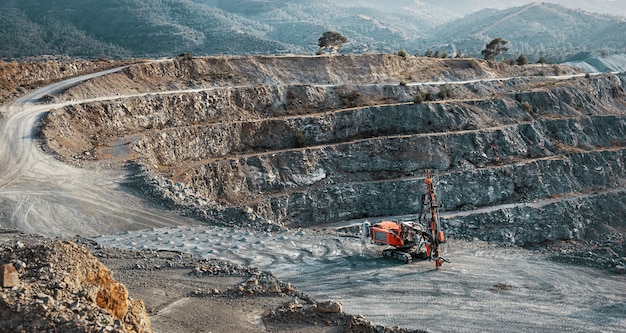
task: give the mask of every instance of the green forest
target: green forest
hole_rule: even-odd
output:
[[[408,11],[399,6],[385,10],[385,6],[361,4],[370,2],[326,0],[279,1],[239,0],[112,0],[108,1],[70,0],[45,1],[29,0],[11,0],[0,3],[0,59],[22,59],[45,55],[87,58],[171,57],[184,52],[196,55],[245,54],[314,54],[317,49],[317,40],[326,30],[338,31],[349,39],[340,51],[345,53],[392,52],[406,50],[411,54],[424,54],[429,51],[449,55],[460,53],[466,56],[481,57],[480,50],[493,38],[502,37],[509,41],[508,57],[514,58],[523,53],[532,61],[544,56],[556,63],[581,53],[600,54],[626,53],[626,21],[623,17],[595,14],[544,3],[501,10],[487,9],[459,18],[449,15],[441,8],[409,1],[398,2],[407,5],[413,3]]]

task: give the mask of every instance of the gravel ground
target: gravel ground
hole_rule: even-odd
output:
[[[377,326],[360,316],[355,316],[344,313],[340,303],[329,301],[318,302],[286,282],[279,281],[272,273],[222,260],[212,259],[198,259],[185,252],[149,250],[135,251],[103,247],[89,239],[77,238],[70,241],[53,240],[37,235],[2,229],[0,233],[0,257],[4,263],[11,263],[18,268],[20,282],[16,287],[2,289],[0,307],[0,324],[4,332],[53,331],[60,328],[65,332],[150,332],[150,323],[154,332],[296,332],[311,333],[334,332],[420,332],[415,330]],[[101,263],[106,264],[105,272],[124,285],[130,299],[143,300],[140,307],[135,307],[134,318],[142,319],[127,323],[114,317],[118,307],[106,309],[100,306],[95,295],[100,289],[91,287],[91,283],[78,283],[77,267],[100,267]],[[150,319],[142,318],[140,312],[149,314]]]
[[[452,261],[437,271],[431,262],[415,262],[406,266],[381,257],[381,248],[361,239],[329,230],[294,230],[277,233],[258,232],[218,227],[173,227],[97,237],[97,241],[105,247],[138,248],[184,251],[203,258],[219,258],[273,272],[280,280],[289,281],[300,290],[314,298],[341,302],[345,312],[362,315],[376,324],[442,332],[484,331],[489,332],[505,331],[514,327],[518,331],[530,332],[577,331],[620,332],[626,330],[626,321],[623,316],[626,285],[625,277],[610,270],[556,262],[552,257],[559,250],[539,249],[531,251],[512,246],[506,247],[480,241],[465,241],[449,239],[443,254]]]

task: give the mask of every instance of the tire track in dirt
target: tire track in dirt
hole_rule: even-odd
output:
[[[621,276],[585,267],[566,265],[549,261],[544,254],[513,248],[504,248],[481,242],[467,242],[452,240],[444,247],[444,254],[453,262],[438,270],[434,269],[434,264],[426,261],[403,265],[380,256],[382,248],[358,238],[346,237],[331,231],[292,231],[275,234],[214,227],[175,227],[165,229],[95,237],[96,241],[105,246],[132,248],[174,249],[191,253],[200,257],[220,258],[247,264],[271,271],[282,280],[289,281],[302,291],[320,300],[330,299],[340,301],[348,313],[361,314],[378,324],[430,330],[434,332],[497,332],[511,330],[523,332],[547,332],[562,331],[585,332],[623,332],[626,328],[626,319],[619,316],[619,310],[626,306],[626,280]]]

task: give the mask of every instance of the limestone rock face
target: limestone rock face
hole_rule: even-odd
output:
[[[253,135],[268,149],[276,149],[273,153],[242,154],[246,150],[238,147],[247,134],[232,127],[222,127],[226,140],[210,130],[194,134],[187,129],[172,143],[167,143],[177,130],[167,131],[168,138],[161,141],[145,138],[136,148],[147,156],[154,156],[156,165],[165,161],[175,167],[176,156],[203,152],[183,160],[199,160],[182,168],[177,179],[165,178],[148,167],[145,174],[150,180],[149,191],[180,206],[193,207],[197,215],[237,224],[269,221],[290,226],[311,226],[336,221],[376,216],[419,214],[424,170],[428,168],[437,173],[438,195],[446,210],[468,212],[443,221],[450,235],[511,243],[522,246],[557,240],[574,240],[582,237],[597,222],[616,221],[615,216],[626,212],[623,191],[603,192],[606,188],[619,188],[626,176],[622,163],[626,117],[620,114],[620,81],[607,77],[580,82],[578,87],[559,87],[554,90],[516,93],[514,99],[504,98],[486,101],[456,102],[451,107],[440,104],[406,104],[357,108],[339,112],[302,116],[297,121],[310,147],[287,149],[262,136],[282,133],[278,137],[289,138],[289,126],[276,126]],[[198,142],[198,147],[180,152],[164,145],[180,146],[183,141]],[[601,96],[594,102],[589,102],[589,96]],[[533,107],[528,110],[522,106],[526,101]],[[520,79],[519,85],[530,84]],[[587,114],[581,117],[581,107]],[[482,210],[476,208],[502,207]],[[539,201],[546,204],[529,204]]]
[[[404,60],[385,55],[355,55],[335,57],[256,57],[195,59],[190,62],[163,62],[137,66],[68,90],[62,98],[88,98],[99,92],[114,89],[131,92],[207,87],[202,91],[166,93],[75,105],[49,113],[42,129],[48,146],[74,162],[97,159],[131,161],[138,175],[136,184],[144,193],[166,205],[212,223],[270,230],[286,227],[307,227],[360,219],[420,214],[426,168],[434,173],[442,209],[443,223],[448,235],[530,246],[549,241],[582,239],[598,224],[606,223],[620,231],[621,216],[626,215],[626,159],[626,115],[624,111],[626,80],[625,74],[551,78],[542,65],[510,66],[474,60],[432,60],[416,57]],[[558,68],[562,75],[574,73],[575,68]]]

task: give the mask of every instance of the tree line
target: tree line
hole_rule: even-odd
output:
[[[328,53],[334,53],[339,52],[343,45],[348,42],[348,38],[338,32],[332,31],[326,31],[318,40],[318,44],[319,48],[317,54],[320,55],[324,53],[324,51]],[[497,37],[489,42],[481,52],[485,60],[490,61],[495,61],[497,57],[508,51],[508,41],[500,37]],[[512,65],[516,64],[522,66],[529,63],[527,56],[522,53],[515,59],[509,59],[501,58],[502,61]],[[439,51],[432,52],[430,50],[423,56],[437,58],[446,58],[450,57],[447,52],[439,53]],[[396,54],[402,57],[407,57],[409,53],[405,50],[401,50]],[[464,54],[458,49],[453,58],[462,58]],[[543,56],[539,58],[538,63],[547,63],[547,60]]]

